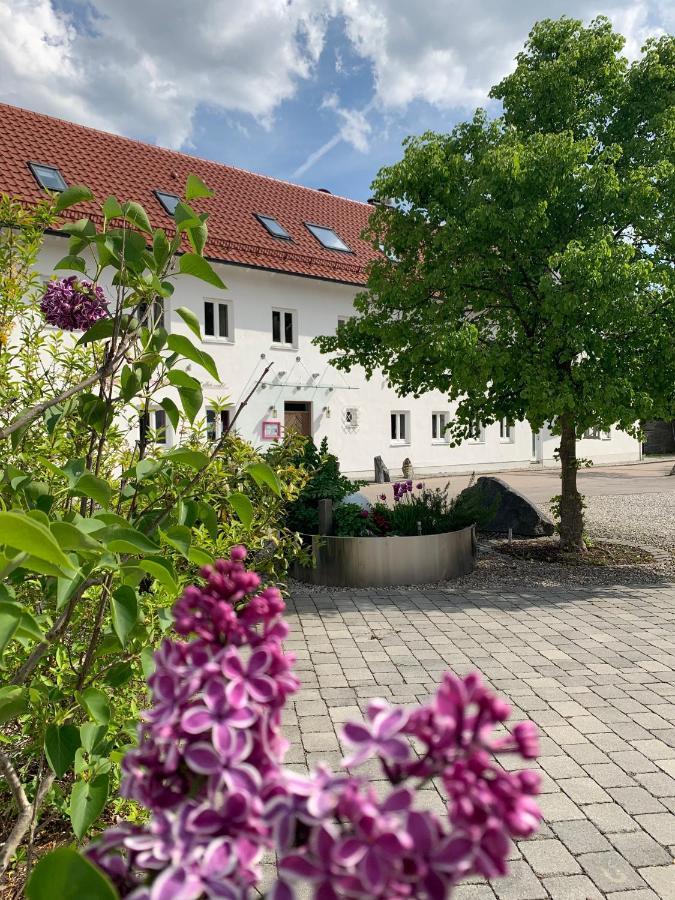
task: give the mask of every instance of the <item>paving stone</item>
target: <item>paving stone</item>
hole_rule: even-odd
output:
[[[655,866],[671,862],[673,857],[661,845],[648,835],[642,832],[631,832],[633,833],[613,834],[609,838],[614,846],[626,859],[629,863],[638,868],[645,866]]]
[[[527,864],[523,861],[517,861],[511,864],[510,873],[507,877],[497,879],[491,884],[499,900],[545,900],[548,894],[546,890]]]
[[[593,823],[585,819],[552,823],[552,829],[571,853],[576,854],[584,852],[596,852],[611,849],[610,844]]]
[[[587,774],[598,784],[604,788],[631,786],[635,783],[632,777],[628,775],[619,767],[614,763],[608,763],[604,764],[592,764],[584,767]]]
[[[588,877],[584,875],[573,875],[569,876],[548,878],[543,879],[543,884],[553,900],[602,900],[603,896]]]
[[[663,808],[662,804],[657,800],[646,790],[640,787],[620,787],[620,788],[609,789],[609,793],[616,802],[627,812],[631,814],[662,812]]]
[[[592,803],[609,801],[610,797],[604,790],[589,777],[562,779],[557,782],[560,788],[573,800],[578,803]],[[651,810],[642,810],[646,812]]]
[[[453,900],[494,900],[495,895],[490,886],[484,885],[460,884],[453,893]]]
[[[607,852],[583,854],[578,857],[578,861],[599,889],[608,893],[612,892],[646,887],[645,883],[635,869],[620,855],[614,851]]]
[[[640,753],[631,749],[630,751],[622,751],[609,754],[611,760],[622,769],[629,774],[643,773],[657,770],[656,765]]]
[[[606,833],[626,832],[638,830],[638,826],[633,818],[629,815],[616,803],[602,803],[600,804],[594,804],[584,807],[584,813],[598,828],[602,833]]]
[[[640,782],[653,796],[661,798],[666,797],[675,797],[675,779],[663,773],[645,773],[636,775],[636,780]]]
[[[658,813],[636,816],[636,820],[640,825],[646,831],[659,842],[665,845],[670,845],[675,844],[675,816],[671,813]]]
[[[545,840],[525,841],[519,844],[519,848],[535,873],[540,876],[574,874],[580,872],[580,868],[565,846],[558,840]]]
[[[565,795],[562,792],[543,795],[538,798],[538,804],[542,812],[545,821],[550,822],[555,822],[579,819],[584,819],[584,813]]]
[[[675,897],[675,865],[671,864],[666,866],[651,867],[640,869],[640,874],[648,884],[652,887],[659,897],[668,899]]]

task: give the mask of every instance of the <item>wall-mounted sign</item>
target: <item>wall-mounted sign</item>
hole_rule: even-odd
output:
[[[262,425],[262,440],[280,440],[281,436],[281,422],[272,420],[263,420]]]

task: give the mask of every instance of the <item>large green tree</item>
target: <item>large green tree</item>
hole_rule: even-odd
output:
[[[378,172],[373,189],[382,202],[371,217],[368,238],[384,252],[370,269],[367,290],[356,299],[357,314],[336,335],[317,339],[323,352],[341,351],[334,361],[338,368],[381,369],[401,394],[440,389],[459,404],[449,432],[455,442],[467,437],[477,423],[527,419],[535,430],[548,424],[558,436],[562,479],[560,538],[565,549],[583,549],[583,501],[577,489],[576,439],[589,427],[617,427],[635,433],[638,420],[670,414],[675,404],[674,208],[675,204],[675,38],[668,36],[647,42],[640,59],[630,64],[622,54],[624,40],[603,17],[586,26],[571,18],[536,23],[513,71],[490,94],[502,102],[502,115],[491,119],[482,109],[447,135],[431,133],[405,141],[403,160]]]

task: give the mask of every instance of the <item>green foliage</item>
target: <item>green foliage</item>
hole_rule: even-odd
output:
[[[490,120],[482,109],[448,134],[429,133],[406,140],[403,160],[381,170],[374,182],[375,195],[396,202],[376,207],[370,220],[369,239],[385,251],[371,266],[367,291],[356,300],[357,312],[336,334],[316,339],[323,352],[341,351],[332,362],[343,370],[360,364],[369,375],[378,367],[402,394],[441,390],[459,404],[448,433],[456,443],[470,436],[475,423],[527,419],[535,430],[551,423],[554,432],[573,437],[561,443],[565,494],[576,493],[573,435],[591,427],[618,427],[634,434],[640,419],[672,417],[675,410],[675,232],[675,36],[649,40],[641,57],[630,64],[621,54],[624,41],[603,17],[584,27],[580,21],[566,18],[537,22],[513,72],[491,91],[503,105],[503,116]],[[575,516],[575,504],[566,503],[564,516]]]
[[[294,459],[295,463],[312,474],[296,501],[289,506],[287,522],[288,527],[303,534],[315,534],[318,530],[318,500],[327,499],[337,503],[350,494],[356,492],[363,483],[352,481],[341,474],[337,457],[328,451],[327,438],[323,439],[318,449],[311,438],[306,438],[299,448]]]
[[[63,847],[56,850],[41,859],[36,866],[31,876],[26,889],[26,896],[31,900],[69,900],[115,900],[118,894],[111,882],[103,873],[75,849]]]
[[[372,529],[370,528],[369,517],[363,515],[364,509],[357,504],[349,503],[343,503],[334,508],[333,514],[334,534],[340,536],[366,536],[373,533]]]
[[[295,443],[286,440],[269,459],[231,433],[214,445],[201,418],[202,392],[199,378],[184,371],[191,365],[219,378],[214,361],[185,335],[168,334],[155,321],[152,309],[173,293],[173,281],[189,274],[220,288],[223,284],[200,252],[206,237],[206,218],[182,204],[175,226],[192,244],[193,252],[180,255],[181,240],[151,229],[142,206],[108,197],[96,222],[86,219],[61,225],[70,248],[64,264],[104,287],[111,313],[80,336],[45,328],[40,306],[44,286],[34,272],[44,233],[59,230],[58,210],[91,198],[87,189],[76,188],[29,211],[10,198],[0,197],[0,608],[0,749],[32,799],[41,790],[46,806],[36,814],[57,822],[60,835],[68,818],[78,841],[98,826],[101,815],[135,814],[116,797],[122,749],[134,739],[154,650],[170,625],[169,611],[185,584],[199,578],[199,569],[241,542],[250,548],[256,569],[277,580],[300,550],[299,537],[283,524],[287,504],[294,502],[308,479]],[[65,854],[58,874],[38,865],[28,889],[30,897],[45,897],[51,875],[56,881],[49,896],[107,896],[103,888]],[[181,445],[166,450],[149,428],[139,428],[139,419],[158,406],[165,410]],[[0,815],[6,824],[16,813],[5,785],[0,787]],[[181,307],[179,314],[196,339],[200,330],[193,313]],[[190,198],[208,197],[208,189],[197,179],[189,180]],[[85,886],[58,890],[63,871]]]

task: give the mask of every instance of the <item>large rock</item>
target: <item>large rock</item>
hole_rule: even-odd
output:
[[[495,506],[494,516],[486,523],[482,523],[480,527],[482,531],[493,533],[507,533],[511,528],[514,535],[533,537],[552,535],[555,531],[554,521],[521,493],[499,478],[491,476],[480,476],[474,484],[462,493],[478,492],[485,507]]]

